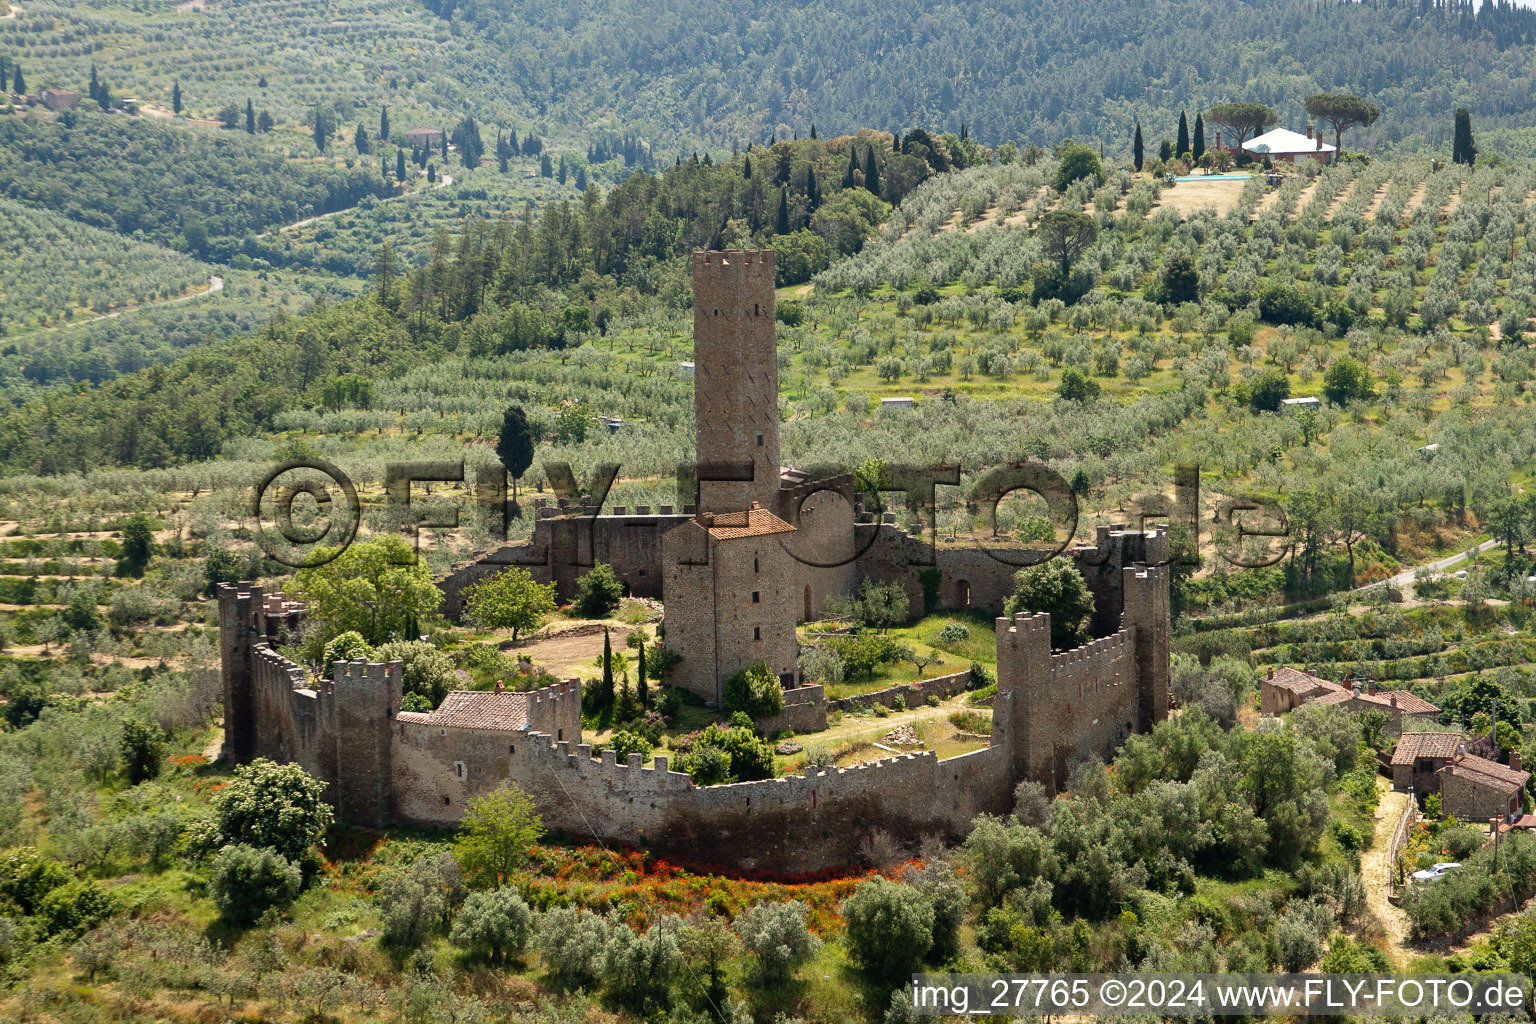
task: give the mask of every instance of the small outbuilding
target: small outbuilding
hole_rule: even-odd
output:
[[[1319,398],[1312,396],[1304,396],[1300,397],[1288,398],[1282,400],[1282,407],[1287,410],[1297,410],[1305,408],[1310,408],[1314,409],[1319,408],[1321,404]]]
[[[81,94],[73,91],[49,88],[44,88],[38,95],[38,100],[42,105],[50,110],[57,112],[78,107],[81,99]]]
[[[881,412],[912,412],[915,407],[915,400],[911,397],[890,397],[881,399]]]
[[[406,132],[404,136],[406,145],[414,149],[421,149],[440,145],[443,139],[443,133],[440,129],[428,128],[415,128]]]

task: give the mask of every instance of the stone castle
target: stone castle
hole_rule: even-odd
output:
[[[664,757],[618,763],[610,749],[596,759],[582,737],[579,683],[574,679],[531,693],[454,692],[432,713],[402,712],[399,664],[338,663],[332,679],[313,683],[270,642],[303,611],[252,584],[224,585],[219,592],[227,759],[293,761],[324,781],[340,820],[364,826],[455,824],[469,800],[511,781],[533,795],[547,826],[578,837],[622,841],[693,861],[746,869],[801,872],[854,863],[876,831],[910,843],[927,834],[957,839],[977,813],[1011,811],[1014,785],[1029,778],[1059,789],[1076,759],[1112,750],[1125,736],[1165,718],[1169,708],[1169,582],[1167,530],[1099,529],[1096,544],[1071,551],[1096,600],[1092,643],[1053,653],[1047,614],[996,619],[998,688],[988,746],[944,761],[929,752],[762,781],[699,788]],[[897,581],[921,609],[937,568],[937,608],[1001,608],[1017,567],[986,552],[938,549],[862,512],[851,475],[818,480],[779,463],[772,252],[715,252],[694,255],[698,502],[682,510],[541,509],[533,539],[460,570],[442,582],[447,610],[459,608],[463,587],[510,564],[524,564],[568,598],[587,566],[608,561],[634,594],[664,598],[664,643],[682,659],[667,680],[718,704],[722,680],[752,663],[766,662],[786,686],[786,713],[798,731],[826,722],[820,686],[797,686],[795,626],[867,577]]]

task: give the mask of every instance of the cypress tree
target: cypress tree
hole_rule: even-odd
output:
[[[599,694],[601,706],[605,710],[613,708],[615,696],[613,672],[612,671],[612,655],[610,638],[606,629],[604,635],[601,687]]]
[[[649,703],[646,662],[646,646],[643,641],[638,648],[637,673],[637,694],[641,709],[648,709]]]
[[[855,173],[858,169],[858,165],[856,151],[856,147],[851,146],[848,165],[843,180],[842,187],[846,189],[854,187],[856,183]]]
[[[449,137],[446,130],[441,130],[441,141],[442,157],[446,164],[448,157]]]
[[[743,177],[749,180],[752,176],[752,166],[749,154],[744,158],[743,173]]]
[[[808,214],[815,211],[820,206],[820,194],[815,174],[814,168],[808,167],[806,180],[807,208]]]
[[[865,172],[865,187],[870,193],[878,198],[881,194],[879,172],[872,143],[867,149],[867,158]]]
[[[406,181],[406,167],[405,150],[402,148],[397,148],[396,165],[396,178],[402,182]]]
[[[173,113],[179,115],[182,109],[182,96],[179,81],[173,81],[172,104]]]
[[[99,101],[99,82],[96,64],[92,63],[90,71],[90,78],[87,95],[90,99]]]
[[[1195,159],[1199,160],[1204,154],[1206,150],[1205,133],[1205,128],[1202,114],[1197,113],[1192,142],[1192,153]]]
[[[1142,130],[1138,120],[1135,127],[1135,131],[1133,141],[1133,164],[1136,171],[1139,172],[1143,169],[1144,161],[1144,144]]]
[[[15,66],[13,85],[13,92],[20,94],[26,93],[26,84],[20,64],[18,62]]]
[[[1465,108],[1458,108],[1455,115],[1455,124],[1453,140],[1453,162],[1470,166],[1474,164],[1478,150],[1474,143],[1469,110]]]
[[[380,141],[388,141],[390,134],[390,126],[387,105],[381,107],[378,137]]]
[[[255,114],[252,101],[248,98],[246,106],[245,117],[246,130],[248,134],[254,135],[256,131]],[[361,132],[361,124],[359,128]]]
[[[810,132],[809,137],[812,141],[817,139],[817,130],[813,122],[810,127]]]
[[[1189,128],[1186,114],[1181,111],[1178,123],[1175,155],[1180,158],[1190,151],[1190,143]]]
[[[776,235],[786,235],[790,232],[787,196],[787,188],[780,188],[779,204],[776,222]]]

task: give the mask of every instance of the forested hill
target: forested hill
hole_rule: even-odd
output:
[[[1319,91],[1350,91],[1370,97],[1385,111],[1374,137],[1361,132],[1357,144],[1379,144],[1426,134],[1434,142],[1449,131],[1451,109],[1466,104],[1485,128],[1527,126],[1536,107],[1531,81],[1536,12],[1495,1],[1481,5],[1381,0],[969,0],[965,3],[893,0],[808,4],[793,0],[698,5],[690,0],[577,0],[556,6],[535,0],[425,0],[443,16],[467,22],[508,50],[527,100],[539,114],[576,124],[605,112],[649,127],[658,138],[677,132],[719,140],[766,139],[774,124],[833,133],[856,125],[968,124],[982,141],[1053,141],[1068,135],[1127,147],[1133,120],[1171,125],[1177,111],[1240,98],[1270,103],[1288,124],[1301,125],[1303,97]]]

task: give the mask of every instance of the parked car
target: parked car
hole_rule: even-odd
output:
[[[1414,872],[1411,877],[1414,882],[1426,882],[1439,879],[1453,871],[1459,869],[1462,865],[1457,862],[1441,862],[1433,865],[1429,868]]]

